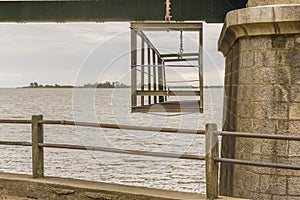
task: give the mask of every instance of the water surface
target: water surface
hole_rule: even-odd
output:
[[[222,123],[222,113],[223,89],[205,89],[205,109],[203,114],[198,113],[172,114],[163,113],[159,114],[130,113],[129,106],[130,89],[81,89],[74,92],[72,89],[0,89],[0,119],[30,119],[33,114],[42,114],[45,119],[66,120],[95,121],[103,123],[113,123],[146,126],[198,129],[204,129],[205,123],[216,123],[220,130]],[[148,187],[171,190],[201,193],[205,193],[205,166],[203,161],[196,161],[160,158],[87,151],[45,149],[45,176],[69,177],[79,179]],[[64,126],[44,125],[45,142],[98,146],[158,152],[167,152],[181,154],[185,153],[204,156],[204,137],[199,135],[193,135],[121,130],[86,128]],[[1,156],[0,163],[0,171],[27,174],[31,174],[31,148],[25,147],[1,146],[0,151]],[[30,125],[6,125],[0,125],[0,141],[31,141]],[[93,98],[88,97],[93,93]]]

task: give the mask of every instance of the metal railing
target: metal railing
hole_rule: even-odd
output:
[[[284,169],[295,170],[300,170],[300,165],[292,165],[276,163],[257,162],[248,160],[244,160],[225,158],[221,158],[219,155],[219,145],[218,140],[219,136],[241,137],[244,138],[264,139],[283,140],[296,141],[300,141],[300,136],[271,135],[267,134],[247,133],[235,132],[221,131],[221,132],[217,130],[217,124],[206,124],[206,137],[205,135],[206,143],[206,194],[208,199],[214,199],[218,198],[218,177],[219,167],[218,163],[227,163],[243,165],[263,167]]]
[[[226,163],[264,167],[287,169],[294,170],[300,170],[300,165],[291,165],[275,163],[268,163],[234,159],[222,158],[219,155],[219,136],[243,137],[261,139],[267,139],[300,141],[300,136],[294,136],[272,135],[262,134],[231,132],[225,131],[221,132],[217,130],[217,125],[213,124],[206,124],[205,130],[179,129],[171,128],[149,127],[134,126],[124,125],[97,123],[78,122],[74,121],[43,120],[43,115],[34,115],[31,120],[0,120],[0,124],[31,124],[32,138],[32,142],[6,141],[0,141],[0,145],[25,146],[32,146],[32,172],[33,178],[40,178],[44,177],[44,148],[54,148],[80,150],[86,150],[108,152],[114,153],[129,154],[147,156],[173,158],[205,161],[206,167],[206,193],[207,199],[214,199],[218,198],[218,177],[219,167],[218,163]],[[145,131],[166,132],[170,133],[195,134],[205,135],[205,143],[206,157],[202,156],[187,154],[179,154],[155,152],[119,149],[115,148],[89,146],[62,144],[44,143],[44,125],[62,125],[99,128],[132,130]]]
[[[44,176],[44,148],[58,148],[62,149],[85,150],[98,151],[115,153],[128,154],[147,156],[158,157],[173,158],[195,160],[205,160],[205,157],[199,156],[198,155],[184,154],[165,153],[157,152],[142,151],[132,150],[128,150],[113,148],[104,147],[86,146],[78,145],[62,144],[44,143],[44,125],[62,125],[75,126],[96,128],[117,129],[128,130],[143,131],[162,132],[169,133],[192,134],[205,134],[204,130],[181,129],[171,128],[151,127],[147,127],[124,125],[101,123],[95,123],[81,122],[61,120],[43,120],[43,115],[36,115],[32,116],[32,120],[0,120],[0,124],[31,124],[32,128],[32,142],[8,141],[0,141],[0,145],[27,146],[32,146],[32,172],[34,178],[39,178]]]

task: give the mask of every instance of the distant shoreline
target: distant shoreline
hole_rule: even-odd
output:
[[[0,88],[1,89],[128,89],[131,87],[115,88],[99,88],[93,87],[95,88],[91,87],[75,87],[71,86],[73,87],[39,87],[35,88],[27,87],[23,87],[7,88]]]
[[[28,87],[16,87],[0,88],[1,89],[76,89],[74,88],[79,89],[129,89],[130,87],[131,86],[125,87],[117,87],[113,88],[103,87],[85,87],[81,86],[77,87],[73,86],[69,86],[63,87],[65,86],[57,87],[30,87],[26,86]],[[204,89],[219,89],[224,88],[224,86],[205,86]],[[184,87],[183,88],[184,90]]]
[[[31,82],[28,86],[20,87],[23,88],[59,88],[129,88],[131,87],[123,83],[121,83],[117,81],[112,82],[108,81],[101,83],[97,83],[97,82],[93,84],[89,83],[85,84],[81,86],[63,85],[56,84],[54,85],[41,85],[37,82]]]
[[[88,83],[81,86],[63,85],[56,84],[54,85],[41,85],[36,82],[32,82],[28,85],[30,86],[16,87],[19,88],[25,88],[34,89],[43,88],[47,89],[52,88],[60,88],[65,89],[72,88],[100,88],[104,89],[121,88],[130,88],[131,86],[117,81],[113,82],[107,81],[106,82],[100,83],[93,83],[95,84]],[[212,85],[214,86],[204,86],[204,88],[224,88],[224,86],[216,85]],[[190,88],[190,86],[175,86],[172,88]]]

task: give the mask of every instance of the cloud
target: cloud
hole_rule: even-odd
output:
[[[41,24],[37,23],[20,24],[12,23],[5,23],[0,26],[0,44],[2,48],[0,50],[0,68],[1,72],[0,81],[0,87],[14,87],[26,85],[33,81],[37,81],[42,84],[73,84],[77,79],[78,72],[84,73],[80,75],[80,81],[92,82],[95,80],[114,80],[127,74],[123,81],[129,83],[129,76],[128,76],[130,60],[130,34],[129,23],[68,23],[64,24],[48,23]],[[204,46],[205,50],[204,61],[205,79],[208,84],[222,84],[223,74],[224,64],[224,60],[221,54],[217,52],[217,41],[222,24],[205,24],[204,29]],[[179,37],[178,33],[166,33],[168,34],[153,35],[153,42],[165,50],[171,49],[177,52],[179,48]],[[186,34],[184,43],[186,52],[195,50],[195,41],[192,35]],[[221,77],[215,78],[216,74]],[[81,68],[86,68],[83,72]]]

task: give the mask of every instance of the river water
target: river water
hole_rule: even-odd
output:
[[[0,119],[30,119],[33,114],[42,114],[44,119],[67,120],[75,120],[93,122],[126,124],[131,125],[164,127],[198,129],[204,129],[206,123],[216,123],[220,130],[222,125],[223,101],[223,89],[205,89],[204,93],[205,104],[204,114],[194,113],[173,114],[167,113],[154,114],[130,113],[130,89],[4,89],[0,89]],[[205,193],[205,165],[203,161],[198,161],[149,157],[100,152],[52,149],[45,148],[45,175],[63,177],[147,187],[170,190],[200,193]],[[126,149],[183,154],[184,153],[204,156],[204,137],[200,135],[188,135],[151,132],[74,127],[64,126],[44,125],[45,142],[109,147]],[[31,174],[31,147],[0,146],[1,157],[0,162],[0,171],[24,174]],[[31,141],[31,125],[14,125],[2,124],[0,128],[0,141]]]

